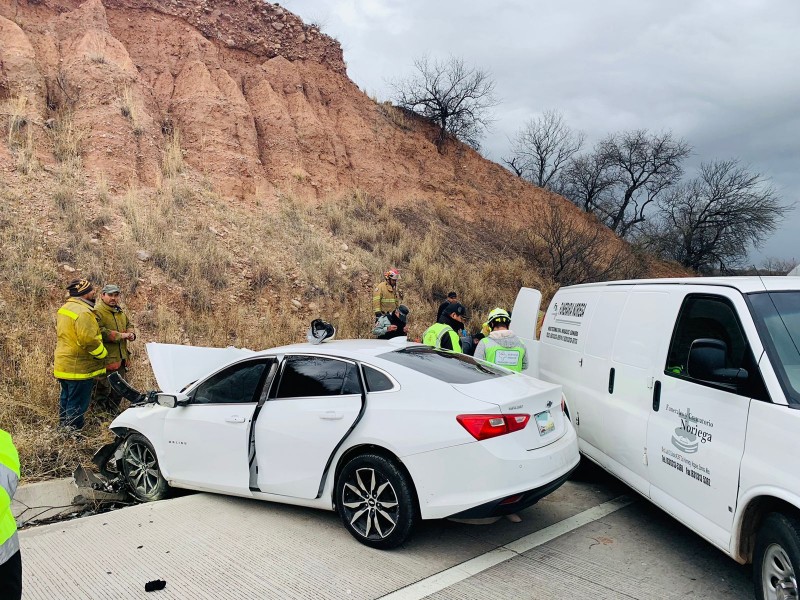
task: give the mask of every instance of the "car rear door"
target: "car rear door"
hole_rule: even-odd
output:
[[[161,461],[171,483],[199,489],[249,495],[249,473],[248,456],[251,420],[266,379],[268,364],[275,359],[262,358],[255,360],[246,360],[227,367],[198,384],[189,392],[190,404],[169,410],[165,419],[164,440],[165,455]]]
[[[363,395],[357,363],[332,357],[299,354],[285,356],[275,389],[263,406],[255,425],[256,462],[258,467],[257,486],[261,492],[308,499],[316,498],[321,492],[323,476],[335,451],[348,434],[362,411]]]

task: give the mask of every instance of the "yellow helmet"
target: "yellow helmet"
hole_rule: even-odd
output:
[[[493,329],[495,324],[507,326],[510,324],[510,317],[509,313],[505,310],[499,307],[492,310],[489,314],[487,320],[487,325]]]

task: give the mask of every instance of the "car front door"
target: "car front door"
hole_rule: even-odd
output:
[[[318,497],[324,473],[336,449],[348,434],[361,413],[363,396],[357,364],[336,358],[308,355],[287,355],[284,360],[275,391],[263,406],[255,425],[255,437],[258,490],[267,493],[310,499]]]
[[[733,516],[736,509],[740,465],[744,450],[748,414],[751,401],[767,400],[768,396],[740,315],[747,317],[748,326],[755,332],[743,299],[736,291],[721,290],[715,294],[690,293],[683,299],[663,369],[657,376],[647,433],[651,499],[722,548],[727,548]],[[718,356],[713,368],[697,352],[703,345]]]
[[[266,376],[271,358],[243,361],[227,367],[197,385],[190,393],[190,404],[170,410],[165,420],[165,441],[166,455],[163,463],[170,482],[191,488],[245,495],[250,495],[248,454],[251,422]]]

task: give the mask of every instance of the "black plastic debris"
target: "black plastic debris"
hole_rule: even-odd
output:
[[[162,580],[154,580],[146,583],[145,586],[145,591],[148,592],[156,591],[164,589],[166,586],[166,581]]]

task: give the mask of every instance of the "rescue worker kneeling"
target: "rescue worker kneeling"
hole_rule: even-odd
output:
[[[519,372],[527,368],[528,360],[525,344],[507,327],[510,323],[510,315],[503,308],[495,308],[489,314],[487,323],[491,331],[488,336],[479,341],[473,357]]]
[[[423,334],[423,344],[431,347],[462,352],[462,347],[459,332],[465,331],[465,321],[467,318],[467,312],[464,306],[459,303],[452,303],[440,317],[438,322],[428,328]]]

